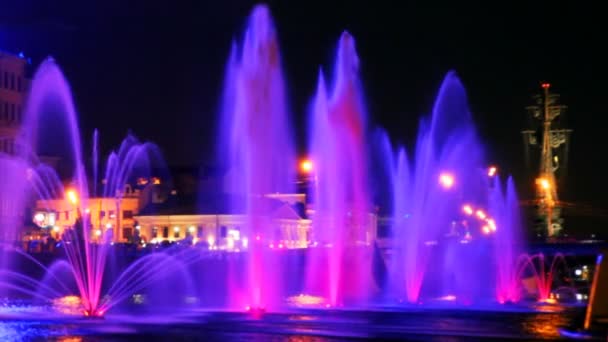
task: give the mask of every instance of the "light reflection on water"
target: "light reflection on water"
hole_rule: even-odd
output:
[[[241,313],[215,315],[211,314],[209,319],[203,319],[188,323],[171,323],[161,324],[157,321],[146,323],[128,323],[110,317],[106,320],[97,322],[73,320],[40,321],[26,320],[0,321],[0,341],[55,341],[72,342],[148,340],[155,337],[165,340],[200,340],[313,342],[356,337],[373,339],[398,338],[434,340],[449,337],[455,340],[466,341],[468,337],[496,337],[520,339],[559,339],[559,328],[571,326],[581,311],[568,311],[560,313],[539,313],[436,311],[432,312],[422,311],[420,312],[343,312],[339,313],[323,312],[314,312],[283,314],[268,314],[257,320],[251,320]]]
[[[60,324],[50,325],[42,325],[38,322],[32,321],[12,321],[4,322],[0,321],[0,341],[6,341],[17,342],[51,340],[65,342],[83,342],[82,337],[72,336],[75,329],[73,326]]]
[[[569,326],[572,319],[565,315],[554,314],[548,315],[538,314],[529,319],[522,321],[521,325],[522,329],[532,335],[548,339],[560,337],[559,328]]]

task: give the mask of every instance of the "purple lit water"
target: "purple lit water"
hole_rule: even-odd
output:
[[[268,8],[262,5],[255,7],[250,16],[242,43],[233,47],[226,75],[224,107],[219,145],[222,150],[220,162],[228,167],[227,192],[232,193],[231,211],[235,214],[246,215],[239,235],[249,241],[246,259],[246,275],[244,279],[233,272],[229,273],[231,306],[243,308],[247,306],[258,308],[275,306],[281,302],[284,296],[282,282],[285,275],[275,254],[269,252],[268,246],[275,243],[280,234],[270,219],[274,209],[266,196],[275,193],[289,193],[293,190],[295,161],[292,135],[290,129],[285,87],[276,32]]]
[[[307,282],[310,292],[315,292],[328,299],[331,306],[343,305],[349,302],[365,302],[371,294],[372,287],[369,239],[365,230],[371,219],[368,185],[366,143],[367,128],[365,111],[359,77],[359,62],[354,39],[349,33],[345,32],[339,39],[332,87],[327,91],[322,72],[319,77],[317,91],[314,102],[310,134],[311,151],[314,168],[313,207],[315,212],[312,216],[314,239],[322,246],[310,252],[311,259],[307,270]]]
[[[113,247],[105,237],[95,237],[94,232],[105,231],[105,227],[93,227],[88,215],[99,214],[89,208],[89,184],[85,174],[77,116],[69,86],[58,67],[52,59],[46,59],[38,69],[33,79],[19,139],[20,153],[14,157],[0,156],[3,177],[0,183],[0,198],[13,204],[12,212],[19,213],[3,226],[3,233],[14,236],[9,241],[17,241],[18,228],[27,219],[22,216],[26,204],[31,206],[35,200],[42,200],[43,207],[46,199],[69,198],[68,192],[77,194],[69,215],[78,217],[73,227],[65,232],[61,244],[66,258],[47,266],[19,249],[3,246],[2,250],[3,256],[0,271],[0,289],[21,293],[36,299],[49,301],[65,296],[77,294],[82,312],[90,316],[102,315],[109,309],[117,305],[138,291],[145,291],[161,279],[166,284],[187,284],[192,276],[182,269],[196,258],[191,252],[179,252],[172,256],[161,253],[145,256],[116,272],[107,272],[113,265],[107,265]],[[136,172],[140,175],[163,164],[159,149],[151,143],[141,143],[130,135],[123,143],[118,152],[111,154],[107,161],[103,194],[106,199],[102,206],[113,209],[117,207],[116,203],[124,193],[124,185]],[[54,170],[38,161],[38,151],[41,146],[48,145],[47,138],[51,142],[68,136],[69,152],[65,161],[73,166],[70,189],[65,189]],[[94,133],[94,169],[97,169],[98,134]],[[53,137],[49,137],[47,127],[51,122],[55,124],[52,131]],[[29,275],[41,271],[43,275],[39,280]],[[94,181],[98,178],[94,170]],[[191,290],[183,290],[184,295]],[[36,272],[30,270],[38,267]]]
[[[417,306],[439,299],[453,302],[460,308],[485,301],[502,303],[522,300],[523,278],[528,276],[536,286],[538,300],[548,300],[554,285],[554,275],[563,258],[556,257],[548,266],[543,255],[523,255],[520,216],[514,184],[509,177],[504,185],[497,175],[488,175],[488,163],[469,111],[465,89],[455,73],[448,73],[441,85],[430,116],[421,121],[414,148],[393,146],[386,135],[380,135],[377,141],[370,137],[355,39],[345,32],[339,38],[334,69],[329,83],[321,71],[310,116],[309,151],[313,163],[309,213],[313,228],[308,249],[299,251],[273,249],[283,238],[274,216],[277,207],[270,194],[294,192],[296,160],[277,36],[268,7],[260,5],[253,8],[242,42],[233,45],[227,67],[218,145],[219,159],[226,172],[225,192],[230,213],[234,216],[240,239],[233,242],[240,252],[212,252],[192,247],[148,253],[129,260],[108,242],[113,236],[119,238],[117,226],[92,227],[87,218],[90,200],[97,195],[105,197],[104,207],[115,209],[124,192],[124,187],[135,175],[148,177],[165,166],[159,149],[153,143],[142,143],[130,134],[103,165],[99,164],[99,132],[93,134],[92,185],[86,175],[77,115],[69,85],[54,60],[43,61],[33,79],[20,142],[22,149],[17,157],[0,156],[0,204],[19,214],[32,201],[65,198],[67,190],[53,169],[38,162],[38,148],[59,138],[69,139],[68,163],[72,163],[71,187],[79,196],[71,211],[82,218],[67,241],[62,242],[66,258],[45,265],[27,253],[5,245],[0,250],[0,291],[15,290],[31,298],[49,301],[77,296],[86,315],[98,315],[121,308],[135,296],[145,295],[155,312],[184,307],[183,297],[196,297],[196,308],[213,306],[241,312],[246,306],[257,312],[284,309],[288,301],[325,307],[355,306],[368,309],[404,300]],[[384,194],[390,223],[392,256],[385,259],[376,247],[371,228],[377,218],[375,194]],[[0,239],[12,243],[24,218],[18,215],[0,218]],[[42,272],[42,276],[34,277],[12,264],[25,261]],[[58,118],[50,113],[59,113],[59,130],[46,130],[46,126]],[[372,170],[378,167],[388,180],[382,184]],[[384,278],[375,274],[382,268],[388,269]]]

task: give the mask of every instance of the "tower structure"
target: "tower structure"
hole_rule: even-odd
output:
[[[542,83],[542,94],[534,97],[536,104],[526,107],[536,123],[536,129],[530,129],[522,131],[527,156],[532,148],[540,148],[540,153],[538,161],[538,173],[536,179],[537,235],[542,237],[553,238],[561,236],[563,229],[563,220],[558,199],[558,186],[564,182],[570,136],[572,130],[561,127],[559,118],[563,116],[566,106],[558,103],[559,95],[550,92],[550,83]]]

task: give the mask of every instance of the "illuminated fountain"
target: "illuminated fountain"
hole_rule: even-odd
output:
[[[220,131],[220,160],[228,169],[227,192],[232,193],[232,213],[241,214],[240,209],[245,208],[246,221],[240,234],[252,241],[246,256],[246,278],[240,278],[232,271],[229,276],[232,306],[242,308],[246,306],[256,309],[277,305],[283,300],[282,269],[279,259],[269,252],[268,246],[274,243],[276,231],[269,218],[273,208],[265,195],[275,193],[290,193],[295,179],[292,169],[295,164],[294,151],[287,110],[286,96],[277,37],[268,8],[261,5],[252,10],[242,44],[234,47],[227,67],[223,116]]]
[[[517,258],[522,253],[521,246],[522,237],[521,234],[521,226],[518,200],[513,180],[510,177],[507,182],[506,191],[503,191],[498,177],[496,177],[489,199],[490,205],[490,210],[495,216],[497,225],[501,227],[497,232],[492,245],[494,255],[496,279],[496,298],[499,303],[518,302],[521,298],[521,278],[518,269]]]
[[[558,285],[565,283],[557,279],[561,272],[568,272],[567,264],[564,256],[558,253],[551,258],[549,262],[544,254],[539,253],[534,255],[522,254],[518,259],[516,279],[525,279],[524,284],[528,284],[527,292],[531,292],[536,295],[536,299],[540,302],[549,303],[555,303],[557,299],[554,295],[565,294],[575,295],[574,289],[570,286]],[[520,287],[520,294],[522,290]]]
[[[311,251],[307,274],[307,283],[310,291],[323,295],[331,305],[342,305],[348,302],[361,302],[367,300],[372,291],[371,267],[368,248],[360,247],[370,244],[367,228],[370,218],[370,207],[367,183],[366,116],[358,72],[359,62],[353,37],[345,31],[340,38],[337,52],[332,89],[327,92],[323,73],[319,77],[317,91],[314,102],[310,136],[314,170],[314,207],[313,222],[314,238],[322,247]]]
[[[23,212],[26,196],[30,192],[39,203],[62,198],[71,206],[70,213],[76,218],[72,228],[64,232],[62,245],[67,260],[59,260],[47,267],[19,249],[3,248],[3,252],[8,256],[0,271],[0,288],[7,289],[30,296],[35,299],[49,301],[63,296],[77,294],[83,315],[90,317],[99,317],[138,291],[142,291],[161,278],[166,281],[172,278],[174,271],[180,273],[180,282],[187,283],[189,278],[182,265],[187,265],[194,257],[187,252],[170,256],[161,253],[142,257],[121,271],[107,273],[113,266],[106,263],[111,260],[111,235],[106,240],[98,234],[104,228],[91,226],[89,187],[82,155],[80,133],[70,89],[59,68],[52,59],[47,59],[37,70],[32,83],[19,141],[20,154],[14,157],[1,157],[3,180],[0,184],[0,198],[10,197],[17,207],[16,212]],[[149,143],[139,143],[134,137],[130,136],[125,139],[118,152],[111,154],[107,161],[103,196],[112,208],[123,194],[124,186],[136,170],[139,174],[163,163],[157,147]],[[69,149],[66,161],[74,166],[72,187],[66,190],[53,170],[37,161],[38,148],[59,137],[67,137]],[[11,268],[10,260],[16,257],[27,259],[33,265],[43,270],[45,276],[39,281]],[[45,136],[45,123],[51,121],[64,126],[66,131],[59,129],[51,131],[55,136]],[[94,143],[94,163],[97,164],[97,143]],[[21,222],[14,221],[9,227],[19,227]]]
[[[547,273],[543,256],[520,257],[520,227],[517,196],[512,179],[502,183],[495,167],[487,167],[468,107],[465,89],[453,71],[444,78],[430,116],[421,121],[414,149],[393,148],[386,135],[380,135],[379,150],[370,154],[368,124],[359,72],[359,61],[354,38],[346,32],[340,36],[331,83],[320,73],[311,113],[309,144],[311,160],[301,166],[311,174],[310,215],[313,228],[309,247],[294,264],[280,242],[280,230],[272,220],[274,206],[268,195],[277,193],[288,194],[294,191],[295,158],[277,37],[267,6],[255,6],[241,43],[233,45],[227,68],[218,146],[220,162],[227,172],[225,188],[231,213],[243,218],[243,225],[237,229],[244,251],[206,268],[207,281],[192,282],[188,268],[199,256],[194,248],[169,254],[157,253],[139,258],[121,270],[114,270],[111,237],[89,223],[90,201],[96,196],[118,200],[129,178],[163,162],[157,147],[129,136],[108,159],[104,173],[100,174],[98,131],[93,138],[93,186],[87,180],[77,119],[69,86],[54,61],[45,60],[34,77],[20,142],[23,148],[18,158],[0,156],[0,203],[11,202],[18,213],[27,205],[25,193],[32,192],[37,199],[67,198],[78,218],[64,245],[67,260],[60,260],[45,269],[40,281],[11,270],[11,258],[3,255],[0,261],[0,287],[19,291],[37,298],[58,301],[61,306],[78,305],[86,316],[102,316],[109,310],[161,280],[166,288],[180,281],[188,293],[193,286],[228,299],[221,307],[260,313],[286,305],[321,308],[344,306],[370,307],[379,298],[419,304],[433,298],[468,305],[488,296],[500,303],[517,302],[522,298],[522,277],[532,272],[540,301],[549,299],[556,264],[563,258],[557,257]],[[50,168],[36,163],[37,147],[49,137],[40,136],[49,106],[60,112],[69,142],[74,184],[66,190]],[[388,264],[387,287],[374,274],[378,261],[374,237],[374,187],[377,177],[371,170],[377,157],[386,175],[393,255]],[[0,224],[9,227],[8,235],[15,235],[18,216]],[[219,236],[209,236],[209,247],[213,246]],[[99,176],[105,180],[103,188],[97,189]]]
[[[449,72],[441,85],[431,116],[421,122],[413,153],[408,153],[405,148],[398,148],[396,154],[385,132],[376,136],[375,146],[384,169],[381,176],[389,179],[389,193],[392,200],[388,205],[391,210],[393,255],[391,259],[389,281],[389,298],[398,298],[411,304],[436,298],[468,305],[494,297],[500,302],[519,300],[513,288],[519,286],[516,269],[517,247],[521,242],[517,196],[511,178],[507,182],[506,195],[503,195],[502,185],[495,166],[486,167],[482,146],[477,137],[467,102],[465,90],[455,73]]]

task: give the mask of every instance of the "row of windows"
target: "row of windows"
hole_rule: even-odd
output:
[[[22,77],[14,73],[0,70],[0,88],[21,92],[25,90],[23,79]]]
[[[166,226],[162,228],[162,237],[165,238],[169,238],[169,227]],[[198,226],[196,230],[196,237],[200,238],[203,237],[203,228],[202,226]],[[157,238],[158,236],[158,227],[153,227],[152,232],[152,238]],[[173,238],[179,238],[180,236],[180,230],[176,227],[174,230]],[[187,231],[187,235],[191,235],[192,234],[188,229]],[[221,227],[224,228],[226,227]]]
[[[0,121],[9,122],[21,122],[21,106],[17,104],[1,101],[0,102]]]
[[[122,214],[122,218],[125,219],[131,219],[135,216],[132,210],[124,210]],[[115,211],[111,210],[112,211],[108,211],[108,216],[111,220],[115,218]],[[100,211],[99,214],[99,219],[103,219],[106,215],[106,211]],[[70,211],[65,211],[64,213],[65,217],[65,221],[70,219]]]
[[[196,238],[203,238],[204,229],[203,225],[196,227]],[[228,228],[225,226],[220,226],[220,237],[225,239],[228,235]],[[169,227],[166,226],[162,228],[162,238],[169,238],[170,231]],[[158,227],[152,227],[152,238],[157,238],[159,233],[158,231]],[[173,237],[178,239],[180,236],[180,229],[177,227],[175,227]],[[194,231],[187,230],[185,235],[193,235]],[[237,226],[235,230],[240,230]]]
[[[123,219],[132,219],[134,216],[134,214],[132,210],[124,210],[122,216]],[[115,212],[114,210],[110,210],[109,212],[108,210],[108,217],[111,218],[115,218]],[[103,210],[99,212],[99,218],[102,219],[106,216],[106,211],[103,211]]]

